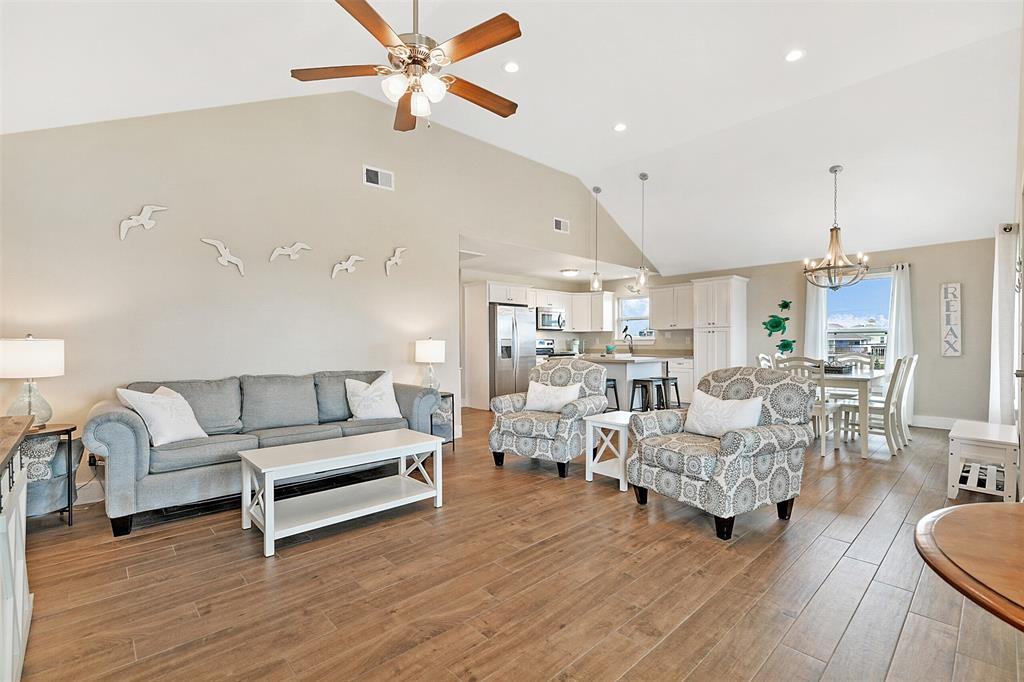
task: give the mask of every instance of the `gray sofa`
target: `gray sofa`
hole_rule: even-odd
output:
[[[430,433],[431,415],[441,402],[437,390],[411,385],[393,384],[402,417],[387,419],[354,419],[349,408],[345,386],[347,377],[370,383],[382,375],[383,371],[326,371],[304,376],[278,375],[245,375],[223,379],[133,383],[126,386],[131,390],[152,392],[162,385],[178,392],[188,401],[207,436],[152,448],[149,433],[140,415],[114,400],[100,402],[90,410],[81,440],[90,451],[106,458],[106,510],[115,536],[130,534],[133,514],[237,494],[242,490],[238,451],[404,428]]]

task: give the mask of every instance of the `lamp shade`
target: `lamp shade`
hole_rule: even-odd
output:
[[[60,376],[64,376],[64,339],[39,339],[28,337],[13,339],[0,339],[0,378],[13,378],[30,379]]]
[[[415,361],[418,363],[444,363],[445,359],[445,340],[424,339],[426,340],[417,340],[415,344]]]

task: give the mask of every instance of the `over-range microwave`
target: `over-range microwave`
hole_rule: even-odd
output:
[[[566,323],[565,311],[561,309],[552,307],[537,307],[537,322],[536,327],[539,330],[554,331],[564,331]]]

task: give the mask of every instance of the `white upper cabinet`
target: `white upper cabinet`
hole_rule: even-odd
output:
[[[566,331],[577,332],[587,332],[614,331],[614,295],[609,292],[599,292],[597,293],[582,293],[570,294],[570,304],[567,309],[567,318]]]
[[[591,310],[591,331],[609,332],[614,331],[614,295],[610,292],[598,292],[590,294]]]
[[[538,291],[532,288],[528,288],[526,293],[527,297],[527,307],[534,310],[537,306],[538,296]]]
[[[489,303],[495,303],[515,305],[527,305],[528,301],[528,287],[521,285],[513,285],[491,282],[487,284],[488,297]]]
[[[673,286],[650,288],[651,328],[658,330],[689,329],[694,328],[694,285],[689,283]]]
[[[734,276],[716,278],[695,280],[693,284],[693,326],[697,329],[746,326],[746,278]]]
[[[570,331],[577,332],[591,331],[591,305],[590,294],[572,294],[566,330]]]

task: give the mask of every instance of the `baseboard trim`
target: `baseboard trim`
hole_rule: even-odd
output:
[[[910,420],[911,426],[949,430],[953,425],[957,418],[922,415],[915,415]]]

